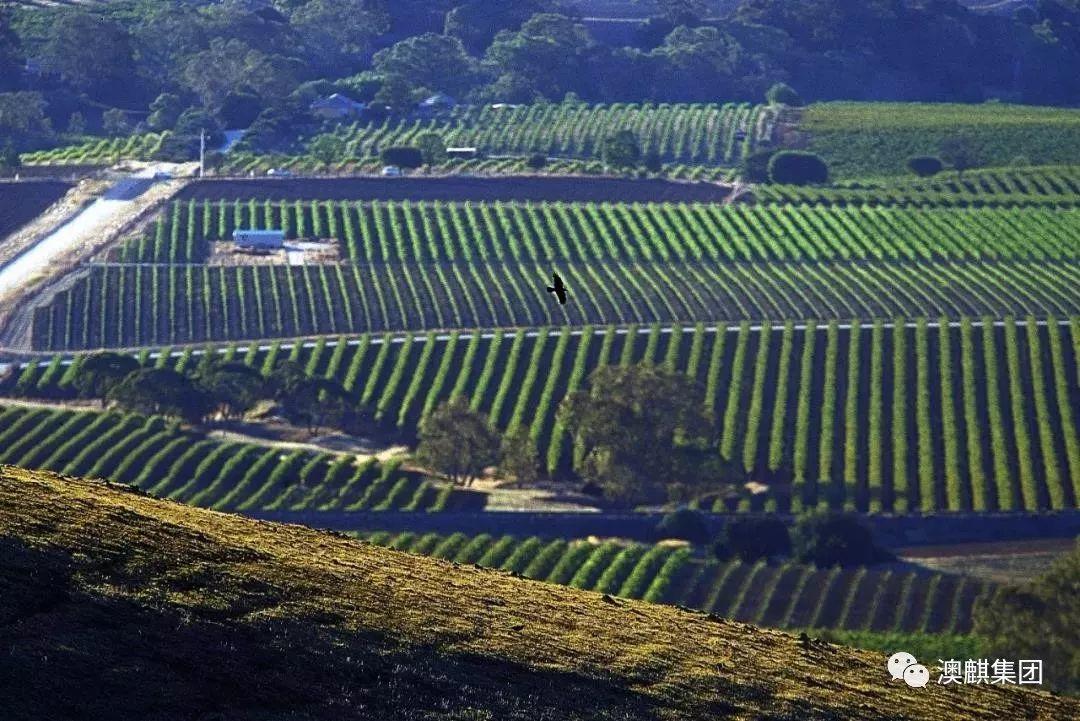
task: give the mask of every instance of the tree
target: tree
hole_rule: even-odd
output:
[[[933,156],[915,156],[908,159],[907,164],[908,169],[918,176],[924,178],[931,177],[942,171],[943,167],[943,163],[940,158]]]
[[[215,147],[225,140],[219,123],[211,114],[204,109],[192,106],[182,112],[175,123],[174,134],[178,136],[187,136],[194,139],[198,138],[201,132],[205,131],[207,147]]]
[[[443,162],[447,159],[447,152],[446,145],[441,135],[433,132],[427,132],[417,136],[414,142],[422,155],[423,163],[427,165],[436,165]]]
[[[130,128],[126,113],[122,110],[118,108],[111,108],[104,112],[102,118],[102,128],[107,135],[114,136],[122,136],[129,132]]]
[[[793,553],[797,560],[803,563],[812,563],[821,567],[862,565],[883,561],[891,556],[876,546],[870,529],[854,516],[827,511],[813,511],[798,518],[791,535]]]
[[[332,73],[361,61],[370,49],[372,41],[389,29],[389,17],[385,9],[368,0],[308,0],[296,4],[289,18],[289,24],[299,35],[306,50],[305,59],[321,72]]]
[[[423,88],[432,91],[440,91],[453,94],[466,91],[471,85],[475,74],[475,61],[468,54],[459,39],[432,33],[427,33],[408,38],[376,53],[373,59],[373,67],[389,84],[393,78],[400,81],[411,90]]]
[[[345,141],[330,132],[316,136],[309,141],[307,151],[309,155],[326,165],[343,160],[346,153]]]
[[[100,12],[80,11],[59,13],[47,27],[47,34],[41,56],[44,66],[59,76],[77,90],[89,93],[100,99],[113,100],[123,97],[131,86],[131,70],[135,63],[129,36],[123,27]]]
[[[14,92],[12,93],[0,93],[0,138],[4,138],[18,149],[52,137],[52,128],[45,111],[47,104],[41,94],[36,92]]]
[[[777,153],[770,159],[768,167],[770,180],[775,183],[796,185],[823,184],[828,182],[829,174],[828,166],[821,157],[813,153],[798,151],[782,151]]]
[[[155,131],[163,131],[174,127],[183,109],[180,98],[176,95],[171,93],[162,93],[148,106],[151,112],[146,121],[148,126]]]
[[[587,77],[587,61],[592,41],[585,26],[564,15],[549,13],[541,13],[529,18],[517,32],[504,30],[498,33],[486,53],[486,60],[496,66],[502,75],[514,78],[527,78],[530,86],[547,98],[558,98],[568,91],[582,88]]]
[[[534,483],[541,478],[542,472],[535,442],[529,437],[528,433],[520,431],[503,439],[500,456],[499,468],[502,473],[512,477],[520,483]]]
[[[533,170],[542,170],[548,163],[548,159],[546,153],[533,153],[527,159],[526,163],[529,168]]]
[[[779,82],[771,86],[766,95],[767,102],[773,105],[786,105],[796,107],[802,106],[803,102],[801,96],[789,85],[785,83]]]
[[[296,62],[277,56],[272,56],[253,48],[243,41],[235,37],[227,39],[218,37],[211,40],[209,47],[189,56],[181,73],[184,84],[200,98],[204,107],[215,111],[221,108],[226,97],[231,93],[240,90],[250,91],[261,97],[284,97],[296,86],[298,77],[305,69]]]
[[[140,368],[109,389],[106,397],[110,401],[128,410],[146,414],[156,414],[179,417],[189,422],[199,422],[211,412],[214,404],[211,398],[188,377],[174,370],[165,368]]]
[[[763,559],[791,554],[791,540],[787,525],[778,518],[760,518],[748,517],[734,519],[725,523],[715,550],[717,556],[722,559],[736,557],[748,563]]]
[[[484,469],[498,462],[500,446],[499,438],[486,416],[471,410],[463,398],[458,397],[440,405],[420,423],[419,442],[416,455],[418,461],[457,485],[469,486],[483,473]]]
[[[21,167],[21,159],[11,140],[7,139],[4,143],[3,147],[0,147],[0,171],[11,171]]]
[[[82,113],[78,111],[74,111],[69,117],[67,128],[67,133],[74,135],[81,135],[85,133],[86,125],[85,119]]]
[[[740,164],[740,173],[744,181],[752,183],[767,183],[769,180],[769,165],[773,157],[777,151],[773,150],[758,150],[744,157]]]
[[[254,407],[257,401],[268,395],[264,378],[257,370],[242,363],[232,362],[222,362],[210,354],[204,354],[196,371],[195,378],[199,388],[207,395],[214,405],[214,411],[225,419],[242,416]]]
[[[409,146],[392,146],[383,150],[381,154],[381,159],[384,164],[408,168],[419,168],[424,162],[422,151],[418,148]]]
[[[707,520],[700,511],[688,508],[682,508],[666,514],[657,525],[656,532],[657,536],[662,539],[680,539],[697,544],[706,544],[712,536]]]
[[[729,483],[713,443],[714,430],[704,411],[704,390],[684,375],[649,365],[599,367],[590,378],[590,390],[572,393],[559,405],[558,418],[581,445],[584,452],[576,470],[588,481],[598,484],[609,499],[625,504],[660,503],[670,499],[690,499]]]
[[[291,422],[305,424],[310,434],[315,435],[322,426],[343,426],[349,417],[348,405],[346,401],[347,393],[340,383],[328,379],[309,376],[301,365],[293,361],[285,361],[278,364],[267,377],[266,384],[268,394],[282,406],[285,415]]]
[[[966,136],[954,136],[945,139],[940,143],[939,154],[941,159],[953,167],[962,176],[963,172],[980,164],[980,160],[971,139]]]
[[[479,53],[489,46],[496,35],[502,29],[520,27],[529,17],[544,10],[545,3],[540,0],[516,0],[510,3],[503,0],[455,0],[453,9],[445,15],[444,34],[460,39],[469,50]]]
[[[130,374],[139,370],[141,366],[137,359],[129,355],[107,352],[90,354],[81,364],[73,380],[73,384],[80,396],[84,398],[105,398],[110,390]]]
[[[650,150],[644,155],[643,165],[648,172],[657,173],[661,173],[663,170],[663,162],[659,153],[654,150]]]
[[[641,151],[635,134],[628,130],[622,130],[606,137],[603,141],[601,150],[604,163],[613,167],[626,168],[636,166],[641,160]]]
[[[260,98],[255,93],[244,91],[228,93],[223,100],[218,114],[226,128],[246,128],[254,122],[263,108],[263,104]]]
[[[987,654],[993,658],[1026,658],[1043,660],[1044,681],[1057,691],[1069,694],[1080,693],[1080,541],[1073,550],[1056,561],[1045,574],[1026,584],[1000,586],[987,602],[976,606],[974,633],[985,640]]]

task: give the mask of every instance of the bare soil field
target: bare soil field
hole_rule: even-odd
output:
[[[0,182],[0,242],[4,241],[10,234],[35,218],[66,194],[73,184],[67,182],[48,180],[50,181],[24,181]]]
[[[308,199],[341,200],[442,200],[453,201],[476,200],[518,200],[596,202],[603,201],[645,202],[649,201],[722,202],[731,192],[729,186],[699,182],[678,182],[655,179],[514,176],[499,178],[456,177],[394,178],[355,177],[349,178],[295,178],[211,179],[193,183],[178,194],[177,199],[235,199],[285,200]]]
[[[1073,548],[1074,541],[1067,539],[1039,539],[1027,541],[1010,541],[962,544],[951,546],[932,546],[900,550],[897,554],[906,561],[936,571],[968,575],[998,583],[1021,583],[1029,581],[1049,571],[1054,562]]]

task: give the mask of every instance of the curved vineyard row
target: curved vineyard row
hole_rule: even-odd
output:
[[[924,315],[1071,315],[1080,311],[1080,263],[1003,262],[990,264],[926,262],[908,264],[836,262],[809,263],[625,262],[560,263],[557,267],[571,290],[573,301],[564,306],[550,303],[542,288],[552,270],[550,264],[503,262],[497,257],[472,258],[464,262],[436,264],[286,265],[97,265],[35,312],[32,341],[36,350],[71,350],[401,330],[523,326],[693,322],[700,320],[866,319]]]
[[[591,105],[565,103],[511,107],[459,106],[443,119],[392,118],[381,122],[355,123],[344,131],[347,153],[358,158],[376,156],[385,147],[411,144],[420,133],[433,132],[440,134],[448,146],[475,147],[485,154],[519,154],[539,153],[576,158],[597,158],[604,138],[617,131],[628,130],[634,132],[644,153],[654,152],[667,161],[716,164],[731,164],[771,139],[775,122],[774,111],[768,107],[743,104],[638,105],[634,104]]]
[[[125,137],[92,139],[80,144],[26,153],[21,156],[22,163],[29,165],[110,164],[122,160],[150,160],[159,149],[168,133],[150,133]]]
[[[824,569],[792,563],[773,565],[695,559],[686,548],[666,546],[530,538],[400,533],[377,532],[363,536],[371,543],[460,563],[472,563],[518,573],[530,578],[624,597],[685,606],[748,623],[787,629],[818,628],[888,632],[960,634],[971,632],[975,602],[993,591],[993,584],[977,579],[931,572],[900,565],[845,569]]]
[[[416,474],[403,471],[398,460],[381,465],[373,460],[358,463],[354,457],[247,444],[218,442],[201,435],[181,430],[161,418],[115,412],[73,411],[0,406],[0,464],[113,480],[137,486],[155,495],[219,510],[468,510],[483,507],[483,496],[455,489],[435,487]]]
[[[435,404],[454,395],[464,396],[499,429],[524,428],[550,471],[559,475],[571,466],[573,441],[554,421],[557,404],[601,364],[660,362],[693,376],[705,389],[724,454],[748,468],[750,477],[769,484],[770,492],[740,499],[737,508],[799,510],[820,505],[865,512],[993,511],[1080,507],[1080,317],[1068,324],[1007,321],[1003,324],[965,320],[935,328],[923,323],[886,328],[881,321],[843,328],[834,323],[772,326],[768,343],[749,325],[674,329],[646,328],[630,333],[604,328],[596,338],[564,330],[453,334],[451,340],[416,334],[405,339],[367,335],[356,341],[296,348],[293,355],[313,373],[338,379],[360,403],[379,402],[385,420],[410,433]],[[20,393],[62,393],[72,374],[58,359],[28,366],[7,388]],[[284,355],[276,343],[265,350],[230,347],[229,354],[261,369]],[[529,380],[529,367],[550,369],[546,378]],[[188,362],[163,355],[161,362]]]
[[[1042,208],[984,209],[900,209],[890,208],[633,203],[410,202],[306,201],[177,201],[159,219],[152,233],[125,243],[110,258],[120,262],[203,262],[210,242],[231,239],[234,228],[284,229],[288,238],[329,238],[339,242],[342,256],[356,263],[381,262],[439,262],[460,260],[535,261],[559,260],[704,261],[878,260],[883,261],[1080,259],[1080,209],[1055,211]],[[848,192],[810,189],[804,193]]]

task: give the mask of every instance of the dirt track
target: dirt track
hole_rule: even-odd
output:
[[[494,178],[462,177],[388,178],[366,177],[336,178],[291,178],[211,179],[192,183],[176,196],[182,199],[260,199],[283,200],[306,199],[337,200],[453,200],[612,201],[657,201],[722,202],[732,192],[728,186],[712,183],[671,181],[656,179],[509,176]]]

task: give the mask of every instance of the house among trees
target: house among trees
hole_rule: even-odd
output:
[[[453,109],[457,104],[456,100],[452,97],[443,93],[436,93],[419,103],[417,108],[419,113],[423,116],[428,117],[442,113]]]
[[[366,108],[365,104],[351,99],[339,93],[335,93],[327,97],[317,99],[309,105],[309,110],[312,114],[325,119],[337,119],[355,117],[362,115]]]

